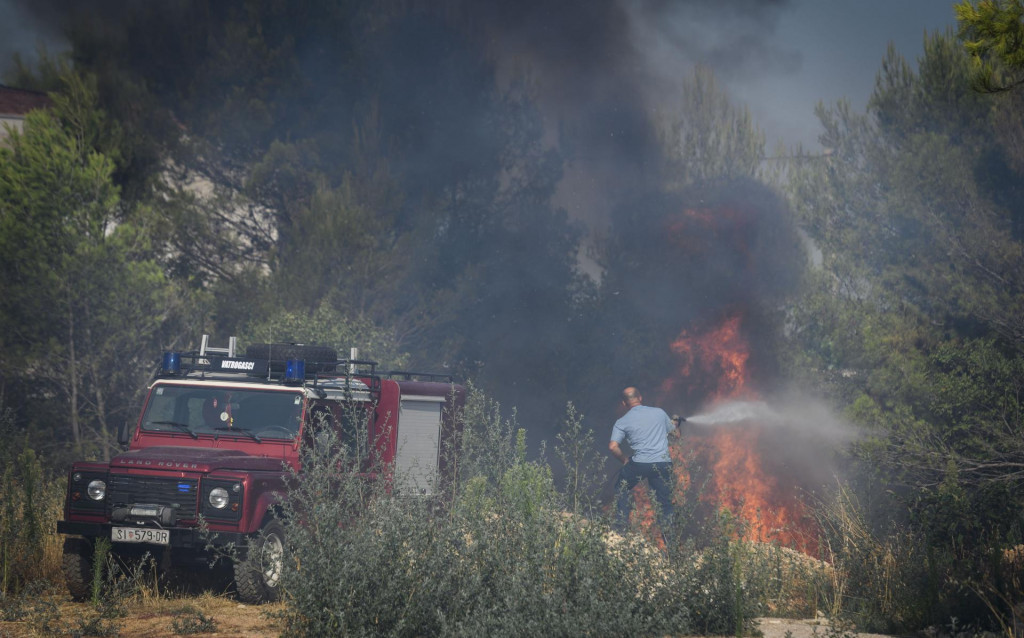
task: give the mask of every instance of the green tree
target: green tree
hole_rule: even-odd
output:
[[[991,98],[973,90],[971,60],[949,32],[928,36],[916,70],[891,48],[883,61],[866,114],[854,113],[847,103],[817,109],[824,131],[820,140],[832,152],[818,161],[802,163],[789,174],[792,200],[802,227],[820,251],[820,268],[808,276],[804,295],[792,310],[789,322],[797,376],[824,389],[873,435],[858,446],[856,458],[864,463],[861,484],[873,488],[865,497],[880,531],[895,519],[912,524],[912,534],[927,542],[933,566],[949,558],[948,574],[933,581],[931,622],[937,612],[979,618],[978,600],[965,599],[939,582],[942,578],[982,578],[989,546],[1018,538],[1021,531],[1018,464],[1024,459],[1024,427],[1018,407],[1024,352],[1019,314],[1024,310],[1019,182],[997,136],[998,122]]]
[[[976,3],[969,0],[963,0],[954,6],[959,25],[959,34],[972,58],[975,86],[985,91],[994,92],[1009,90],[1024,83],[1024,4],[1019,0],[982,0]]]
[[[181,306],[155,258],[146,228],[146,211],[126,209],[112,180],[114,161],[96,150],[105,129],[104,114],[94,106],[95,87],[88,76],[66,74],[64,92],[55,95],[53,111],[36,111],[28,115],[24,131],[9,138],[10,146],[0,150],[0,266],[5,288],[0,307],[3,346],[0,360],[5,378],[21,383],[24,404],[39,420],[58,419],[65,424],[35,422],[71,440],[75,453],[106,453],[116,429],[125,418],[132,398],[122,387],[141,388],[161,339],[167,337]]]
[[[972,59],[974,87],[991,94],[989,101],[994,111],[995,136],[1009,160],[1018,180],[1024,175],[1024,118],[1019,117],[1024,107],[1024,93],[1019,89],[1024,79],[1024,6],[1019,0],[1005,1],[986,1],[975,4],[965,0],[955,6],[959,24],[959,36]]]
[[[725,91],[719,87],[712,71],[708,67],[698,66],[682,84],[682,100],[670,121],[663,124],[664,131],[662,142],[663,152],[666,158],[666,178],[669,188],[678,190],[694,184],[745,177],[758,177],[765,154],[765,134],[754,124],[748,108],[731,103]]]
[[[990,105],[969,87],[969,62],[950,34],[928,37],[917,74],[892,50],[887,54],[867,115],[855,114],[844,104],[818,110],[824,128],[821,143],[834,151],[823,162],[810,163],[792,181],[801,222],[821,248],[826,268],[833,271],[850,296],[894,295],[892,302],[908,306],[928,320],[966,334],[998,333],[1006,346],[1021,349],[1019,317],[1024,301],[1019,228],[1024,209],[1013,195],[1019,189],[995,140]]]

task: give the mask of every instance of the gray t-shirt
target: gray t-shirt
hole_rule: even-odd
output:
[[[634,452],[633,461],[643,463],[667,462],[671,460],[668,449],[668,433],[674,430],[675,426],[666,412],[659,408],[641,405],[633,407],[622,417],[614,423],[611,440],[621,444],[625,440]]]

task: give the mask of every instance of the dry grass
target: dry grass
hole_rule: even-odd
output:
[[[42,557],[37,570],[35,577],[52,582],[63,582],[63,576],[61,570],[64,536],[56,533],[45,533],[41,539],[42,551]],[[62,518],[63,512],[63,489],[53,497],[47,499],[42,518],[45,532],[52,532],[56,527],[56,522]]]
[[[174,630],[175,619],[181,620],[182,615],[194,616],[197,611],[214,622],[214,632],[195,635],[215,635],[219,638],[267,638],[279,636],[283,630],[283,626],[276,617],[284,608],[283,603],[252,606],[241,604],[229,597],[210,594],[203,594],[195,597],[183,598],[172,598],[155,596],[141,597],[126,607],[127,616],[116,621],[121,636],[145,636],[149,638],[166,638],[183,635]],[[40,629],[38,619],[30,616],[24,620],[13,622],[0,622],[0,638],[40,638],[48,635]],[[60,617],[68,620],[86,616],[93,612],[90,603],[69,603],[65,596],[53,596],[48,599],[55,604]]]
[[[5,545],[6,552],[0,553],[9,562],[0,565],[5,577],[0,588],[0,594],[17,595],[22,587],[34,581],[63,582],[61,567],[64,536],[54,533],[57,522],[62,517],[65,481],[62,477],[36,487],[35,495],[28,507],[32,507],[40,534],[32,534],[27,531],[24,516],[27,497],[22,490],[22,484],[16,480],[0,489],[0,504],[18,504],[0,513],[1,544]]]
[[[760,579],[767,613],[794,618],[814,616],[819,612],[818,605],[824,584],[834,582],[834,567],[827,562],[792,549],[771,544],[742,541],[738,544],[745,555],[744,562],[748,571],[747,580]]]

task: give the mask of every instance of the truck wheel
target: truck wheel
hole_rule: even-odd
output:
[[[254,344],[246,347],[246,357],[253,359],[269,359],[273,361],[271,367],[275,370],[283,370],[283,362],[290,359],[301,359],[305,361],[307,372],[326,372],[333,371],[338,359],[336,351],[330,347],[285,343],[276,343],[274,344]]]
[[[260,532],[251,539],[245,559],[236,561],[234,565],[234,577],[238,598],[243,602],[255,604],[280,600],[282,575],[284,564],[285,542],[285,528],[279,520],[270,520],[263,527]]]
[[[93,564],[93,546],[91,542],[82,538],[69,537],[64,539],[62,558],[62,569],[68,590],[73,600],[77,602],[81,602],[90,598],[92,594]]]

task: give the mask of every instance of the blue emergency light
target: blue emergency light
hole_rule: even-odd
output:
[[[176,352],[166,352],[163,354],[162,373],[169,375],[175,375],[180,374],[181,366],[180,354]]]
[[[305,381],[304,360],[298,359],[290,359],[286,361],[285,376],[284,381],[292,383]]]

